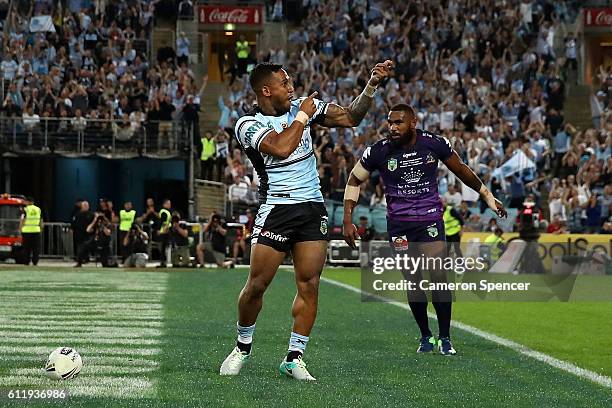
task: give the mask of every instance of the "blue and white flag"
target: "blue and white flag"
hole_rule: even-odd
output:
[[[495,177],[499,180],[503,180],[507,177],[526,170],[535,170],[536,166],[534,162],[530,159],[527,156],[524,152],[520,150],[516,150],[513,156],[499,167],[493,171],[493,177]]]
[[[30,32],[56,32],[55,28],[53,24],[52,17],[49,15],[42,15],[36,16],[31,18],[30,23],[30,27],[29,25]]]

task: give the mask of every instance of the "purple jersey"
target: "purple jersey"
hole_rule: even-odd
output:
[[[450,157],[453,151],[449,141],[444,137],[425,131],[417,129],[416,143],[412,147],[407,149],[386,139],[376,143],[365,150],[360,162],[367,171],[379,170],[384,183],[388,215],[389,220],[408,221],[437,221],[443,218],[442,204],[438,193],[437,174],[438,160],[445,161]]]

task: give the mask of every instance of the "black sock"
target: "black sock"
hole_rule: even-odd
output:
[[[286,361],[290,362],[302,356],[303,354],[303,353],[299,351],[292,350],[288,352],[286,360]]]
[[[431,336],[432,334],[430,330],[428,325],[427,306],[427,302],[409,302],[410,308],[418,326],[421,332],[422,337]]]
[[[241,352],[248,354],[250,354],[251,350],[252,343],[247,344],[237,341],[236,345]]]
[[[436,301],[432,302],[437,315],[439,330],[439,337],[450,337],[450,326],[451,318],[452,302],[441,302]]]

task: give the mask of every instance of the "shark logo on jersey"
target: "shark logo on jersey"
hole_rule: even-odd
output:
[[[397,164],[398,164],[396,159],[394,158],[392,158],[388,160],[388,162],[387,166],[389,171],[395,171],[397,168]]]
[[[328,229],[328,225],[326,220],[321,220],[320,229],[320,230],[323,235],[327,235]]]
[[[435,161],[435,159],[431,153],[428,153],[427,157],[426,155],[425,163],[427,164],[434,163]]]

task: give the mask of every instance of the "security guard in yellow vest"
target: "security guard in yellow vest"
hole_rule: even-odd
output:
[[[215,161],[216,151],[216,142],[211,131],[206,131],[205,136],[201,138],[202,149],[200,158],[201,160],[201,171],[200,178],[204,180],[213,180],[213,170]]]
[[[163,208],[159,212],[160,224],[160,228],[158,237],[161,244],[160,264],[159,267],[166,267],[166,250],[170,244],[170,230],[172,217],[171,208],[171,202],[168,198],[163,201]]]
[[[32,198],[28,196],[20,222],[20,229],[22,237],[22,259],[24,264],[28,265],[32,260],[32,264],[36,266],[38,264],[39,258],[41,239],[41,233],[43,225],[41,209],[35,205]]]
[[[122,257],[123,263],[129,254],[126,254],[126,249],[123,245],[124,239],[129,232],[131,228],[136,216],[136,212],[133,208],[133,203],[129,201],[124,203],[124,209],[120,210],[119,215],[120,222],[119,227],[119,241],[120,254]]]
[[[444,211],[443,218],[445,229],[446,241],[450,243],[449,254],[452,247],[455,252],[455,257],[462,257],[462,254],[460,246],[461,234],[463,223],[461,216],[451,205],[444,203]]]
[[[499,258],[505,249],[506,248],[506,244],[502,237],[503,231],[500,227],[494,227],[493,233],[486,238],[484,243],[489,246],[490,260],[490,265],[493,265]]]
[[[235,49],[237,58],[238,66],[238,75],[241,76],[245,74],[249,56],[250,52],[249,42],[245,39],[244,35],[240,35],[239,39],[236,43]]]

